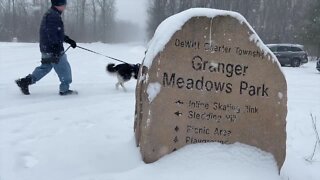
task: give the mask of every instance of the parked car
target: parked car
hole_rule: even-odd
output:
[[[319,57],[317,63],[316,67],[319,72],[320,70],[320,59]]]
[[[273,52],[278,59],[278,60],[281,65],[282,66],[289,65],[293,67],[298,67],[308,62],[308,55],[304,50],[302,45],[294,44],[268,44],[269,49]]]

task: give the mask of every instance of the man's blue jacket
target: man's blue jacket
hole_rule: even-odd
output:
[[[61,16],[61,12],[54,7],[51,7],[45,14],[42,19],[41,25],[40,28],[40,51],[43,53],[57,54],[55,55],[61,54],[64,50],[63,43],[66,37],[64,31],[64,25]]]

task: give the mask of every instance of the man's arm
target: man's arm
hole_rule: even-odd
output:
[[[59,54],[61,50],[61,48],[64,38],[64,30],[62,21],[60,16],[55,14],[51,14],[46,17],[46,31],[47,39],[48,39],[50,43],[50,47],[53,51],[54,54]]]

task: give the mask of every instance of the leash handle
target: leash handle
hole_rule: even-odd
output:
[[[108,56],[102,54],[89,49],[79,46],[76,46],[79,48],[83,50],[85,50],[92,53],[103,56],[110,59],[120,62],[127,64],[130,64],[126,62],[119,59],[118,59]]]
[[[61,56],[65,54],[71,47],[71,44],[61,55]]]

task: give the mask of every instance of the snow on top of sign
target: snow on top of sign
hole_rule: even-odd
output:
[[[213,18],[219,16],[230,16],[236,18],[241,24],[244,23],[247,25],[254,34],[251,35],[249,39],[255,43],[265,55],[269,54],[273,57],[270,60],[277,63],[276,58],[270,50],[262,41],[251,26],[244,17],[240,14],[236,12],[223,10],[212,9],[206,8],[194,8],[187,10],[172,16],[168,18],[160,24],[155,33],[154,36],[150,42],[148,50],[146,54],[144,65],[150,68],[156,55],[163,50],[165,46],[170,40],[176,31],[180,30],[183,25],[190,19],[193,17],[204,17]]]

